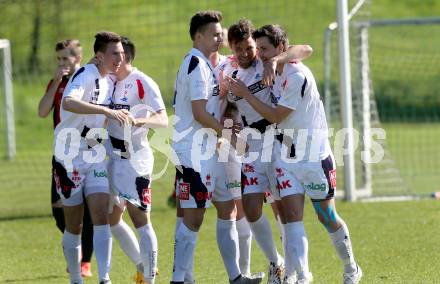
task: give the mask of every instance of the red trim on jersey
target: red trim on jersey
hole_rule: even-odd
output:
[[[60,115],[60,110],[63,93],[66,86],[69,80],[70,79],[64,76],[57,89],[54,96],[53,107],[53,124],[54,128],[59,124],[61,120]],[[47,92],[54,80],[50,80],[47,86],[46,91]]]
[[[142,83],[139,79],[136,79],[136,81],[138,89],[138,94],[140,99],[142,100],[144,97],[144,89]]]

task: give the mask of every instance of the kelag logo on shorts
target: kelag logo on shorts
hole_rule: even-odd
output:
[[[105,170],[98,172],[95,170],[94,171],[94,177],[97,178],[103,177],[107,177],[107,172]]]
[[[312,182],[313,183],[307,184],[302,183],[302,186],[307,190],[312,190],[317,191],[315,190],[322,191],[326,191],[326,184],[324,183],[320,184],[316,184]]]
[[[233,182],[231,182],[227,184],[227,189],[240,188],[241,186],[241,182],[236,180]]]

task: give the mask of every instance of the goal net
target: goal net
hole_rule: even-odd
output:
[[[440,166],[440,154],[437,142],[440,137],[440,57],[438,51],[439,38],[433,35],[440,34],[440,18],[351,21],[350,36],[353,113],[354,126],[359,134],[356,155],[356,194],[359,198],[370,197],[413,195],[426,195],[440,190],[440,176],[437,171]],[[337,51],[334,40],[325,43],[332,49],[329,57],[331,64],[327,67],[326,90],[326,105],[331,126],[338,130],[340,115],[337,79],[335,67],[330,67],[337,65]],[[371,160],[365,159],[365,153],[370,154]],[[378,147],[384,151],[378,152]]]

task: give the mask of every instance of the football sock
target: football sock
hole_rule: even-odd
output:
[[[286,245],[287,252],[286,255],[286,274],[289,276],[293,274],[295,269],[298,274],[298,279],[303,279],[307,277],[309,272],[308,259],[308,242],[307,237],[305,233],[304,224],[301,220],[297,222],[290,222],[285,225]]]
[[[185,277],[185,273],[188,269],[188,265],[194,253],[198,233],[190,230],[186,225],[182,222],[178,229],[176,233],[174,250],[174,259],[173,274],[172,279],[176,282],[183,282]]]
[[[338,230],[333,233],[329,233],[330,237],[332,241],[336,251],[339,257],[342,261],[344,265],[344,273],[352,273],[357,270],[357,266],[355,262],[352,247],[348,229],[345,223],[342,220],[342,226]]]
[[[110,225],[94,225],[94,233],[93,242],[98,269],[99,280],[105,280],[109,279],[109,274],[111,262],[112,240],[111,234]]]
[[[157,265],[158,255],[158,244],[156,235],[151,223],[149,223],[137,229],[140,236],[140,240],[139,242],[141,258],[144,266],[144,277],[145,281],[149,284],[154,284],[155,277]]]
[[[185,282],[187,282],[192,283],[194,280],[194,251],[193,251],[189,259],[188,268],[186,272],[185,273],[185,278],[184,276]],[[175,236],[180,225],[183,221],[183,217],[178,217],[176,219],[175,234]]]
[[[225,265],[229,278],[230,279],[234,279],[241,274],[238,262],[239,256],[239,250],[238,233],[236,229],[236,220],[229,220],[217,219],[217,227],[216,225],[217,233],[216,232],[217,239],[217,243]]]
[[[239,243],[239,263],[240,269],[242,274],[246,275],[250,275],[250,266],[252,235],[249,224],[244,216],[242,219],[236,221],[236,225],[238,233]]]
[[[119,223],[111,227],[111,231],[113,235],[117,240],[121,248],[124,252],[135,265],[142,263],[140,252],[139,244],[137,239],[133,231],[128,224],[121,219]]]
[[[249,222],[250,227],[253,235],[256,241],[269,261],[275,263],[279,265],[281,261],[278,254],[272,237],[272,233],[271,226],[265,215],[262,215],[259,220],[253,222]]]
[[[73,283],[77,282],[78,283],[82,283],[80,265],[80,259],[81,239],[81,235],[76,235],[69,232],[65,231],[63,235],[62,243],[64,255],[66,260],[70,276],[70,282]]]

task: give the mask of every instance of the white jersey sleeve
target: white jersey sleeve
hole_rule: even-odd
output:
[[[210,93],[209,84],[210,80],[209,76],[213,73],[208,72],[207,68],[201,68],[201,64],[199,64],[199,58],[194,55],[191,59],[188,73],[189,79],[189,92],[191,101],[198,100],[208,100]],[[190,65],[197,65],[194,67]],[[195,68],[192,70],[190,69]]]
[[[140,99],[142,100],[144,104],[148,106],[152,111],[156,112],[160,110],[165,110],[165,105],[163,101],[159,87],[156,82],[146,75],[142,73],[141,79],[137,81],[137,85]]]
[[[279,101],[278,100],[278,105],[284,106],[293,110],[296,110],[298,106],[301,102],[301,100],[304,96],[305,88],[307,84],[307,78],[302,72],[298,71],[292,74],[286,74],[285,78],[281,84],[281,97]]]
[[[85,93],[87,87],[89,83],[86,81],[90,81],[88,75],[87,77],[87,72],[83,72],[85,71],[85,67],[83,66],[75,72],[75,73],[67,86],[63,94],[63,97],[70,97],[82,100]]]

